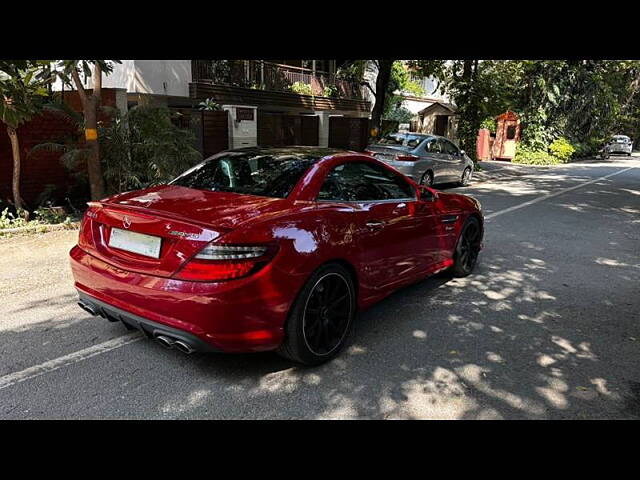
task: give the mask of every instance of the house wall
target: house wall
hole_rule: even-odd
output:
[[[189,84],[192,79],[191,60],[122,60],[120,64],[113,64],[113,72],[103,76],[103,87],[125,89],[129,93],[136,93],[185,97],[189,96]],[[93,88],[93,79],[89,78],[84,82],[87,88]],[[62,90],[62,85],[58,81],[54,86],[54,90]]]
[[[402,102],[401,106],[405,108],[415,115],[422,110],[432,105],[435,102],[423,100],[407,99],[406,97]]]
[[[424,116],[418,126],[419,132],[431,134],[434,132],[436,117],[440,115],[444,115],[448,116],[447,133],[447,137],[452,140],[457,140],[457,125],[458,121],[456,115],[452,115],[450,110],[438,105],[428,115]]]

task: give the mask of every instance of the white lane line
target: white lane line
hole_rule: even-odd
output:
[[[0,377],[0,390],[16,384],[42,375],[56,370],[68,365],[76,363],[121,347],[128,344],[138,341],[144,338],[139,332],[134,332],[84,349],[43,363],[23,370]]]
[[[583,183],[552,193],[547,194],[529,201],[486,215],[484,218],[488,220],[502,214],[511,212],[525,207],[568,192],[600,181],[620,174],[635,168],[637,167],[630,167],[623,169],[605,176]]]

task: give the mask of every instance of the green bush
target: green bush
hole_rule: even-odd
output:
[[[576,150],[574,154],[574,158],[579,158],[590,157],[596,155],[604,142],[604,140],[600,139],[590,139],[583,142],[577,143],[574,145]]]
[[[489,117],[487,118],[481,122],[480,127],[482,129],[487,129],[492,133],[496,134],[496,122],[494,118],[493,117]]]
[[[69,222],[70,218],[62,207],[39,207],[35,212],[36,218],[40,223],[51,224],[56,224]]]
[[[552,155],[545,151],[538,150],[534,150],[518,145],[514,159],[512,163],[534,165],[554,165],[563,163],[560,159]]]
[[[9,211],[9,208],[5,208],[0,214],[0,229],[16,228],[25,226],[29,223],[25,219],[18,215],[15,215]]]
[[[201,154],[194,148],[195,136],[192,131],[179,128],[173,123],[170,110],[165,107],[141,105],[130,108],[126,114],[113,117],[111,124],[100,129],[99,143],[104,176],[108,193],[115,193],[143,188],[168,182],[201,160]]]
[[[313,93],[311,85],[306,84],[301,82],[295,82],[290,86],[290,90],[295,93],[303,95],[312,95]]]
[[[335,98],[339,98],[339,90],[337,86],[335,85],[328,85],[324,87],[323,92],[324,96],[327,97]]]
[[[564,137],[560,137],[552,142],[549,147],[550,154],[560,160],[562,163],[566,163],[572,156],[576,150],[572,144]]]

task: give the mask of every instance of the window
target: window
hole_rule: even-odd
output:
[[[458,148],[453,144],[450,142],[446,140],[442,140],[443,148],[444,153],[457,156],[459,152],[458,153]]]
[[[425,152],[430,153],[441,153],[441,146],[439,141],[435,138],[431,138],[426,142],[425,147]]]
[[[385,200],[415,199],[415,192],[412,186],[401,177],[381,166],[367,162],[348,162],[337,166],[328,174],[318,196],[318,200],[333,201],[358,202]]]
[[[379,140],[378,144],[404,146],[412,148],[416,148],[425,137],[417,135],[406,134],[400,133],[392,133],[394,134],[389,134]]]
[[[515,139],[516,133],[516,129],[515,125],[511,125],[507,127],[506,137],[508,140],[512,140]]]
[[[298,154],[266,155],[265,154],[232,152],[221,156],[212,158],[192,168],[171,182],[171,184],[196,189],[229,192],[279,198],[285,198],[290,192],[310,166],[317,160],[317,156]]]

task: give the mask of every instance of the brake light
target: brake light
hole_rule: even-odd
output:
[[[236,279],[244,277],[259,270],[272,258],[274,249],[264,246],[216,245],[208,244],[174,276],[183,280],[212,282]]]
[[[419,157],[411,154],[406,154],[404,155],[396,155],[396,161],[416,161],[420,158]]]

